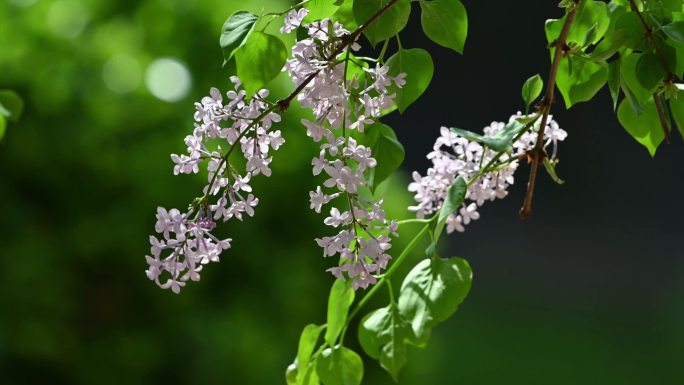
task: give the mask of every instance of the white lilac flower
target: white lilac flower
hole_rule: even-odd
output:
[[[441,208],[448,189],[458,176],[471,181],[480,171],[481,167],[488,164],[497,154],[495,151],[460,136],[443,126],[432,150],[426,157],[433,163],[424,177],[417,172],[412,173],[413,182],[409,184],[408,190],[415,193],[416,205],[408,208],[421,218],[434,214]],[[479,219],[480,215],[477,209],[487,201],[504,198],[508,193],[508,187],[514,183],[514,174],[518,166],[518,158],[534,148],[539,128],[538,122],[536,127],[522,135],[513,145],[513,150],[501,156],[498,160],[506,164],[481,176],[469,186],[466,195],[466,201],[458,211],[447,218],[447,232],[462,232],[471,221]],[[550,117],[544,132],[544,146],[553,145],[552,159],[556,156],[558,142],[567,138],[567,133]],[[483,130],[486,135],[494,135],[504,128],[505,122],[493,122]],[[509,123],[524,116],[519,113],[510,117]]]
[[[231,239],[220,240],[210,233],[216,225],[204,211],[190,219],[192,212],[182,214],[176,209],[167,210],[160,207],[157,214],[157,223],[154,229],[162,236],[161,240],[154,236],[150,236],[151,256],[145,256],[148,266],[145,275],[163,289],[169,288],[177,295],[188,280],[198,281],[203,265],[212,262],[217,262],[219,254],[230,247]]]
[[[287,14],[286,14],[283,27],[281,27],[280,32],[283,33],[289,33],[298,28],[304,18],[308,13],[308,9],[302,8],[298,10],[292,10]]]

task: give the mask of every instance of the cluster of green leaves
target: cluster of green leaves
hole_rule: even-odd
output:
[[[24,105],[23,100],[14,91],[8,90],[0,90],[0,140],[2,140],[4,136],[8,122],[9,121],[15,123],[18,121],[23,111]]]
[[[359,341],[366,354],[379,361],[381,366],[397,381],[399,371],[406,362],[407,345],[426,347],[433,327],[449,318],[468,294],[472,280],[472,272],[467,262],[460,258],[442,259],[436,256],[421,261],[409,272],[402,283],[399,295],[395,301],[390,282],[386,281],[390,294],[390,304],[368,314],[361,320],[358,332]],[[346,329],[348,320],[348,313],[356,295],[348,282],[337,280],[331,289],[328,307],[328,321],[326,325],[307,325],[301,335],[295,363],[288,368],[286,378],[289,385],[300,384],[352,385],[361,383],[363,376],[363,361],[357,353],[337,342]],[[322,346],[315,350],[323,330],[325,330]]]
[[[678,126],[680,133],[684,134],[684,98],[677,94],[684,87],[681,83],[684,72],[684,3],[680,0],[614,0],[609,3],[592,0],[583,0],[577,5],[572,1],[563,2],[567,10],[565,18],[546,22],[546,35],[553,52],[556,42],[568,13],[577,7],[575,18],[570,29],[563,56],[558,69],[557,85],[568,109],[578,103],[590,100],[607,84],[620,122],[627,131],[653,155],[671,127]]]

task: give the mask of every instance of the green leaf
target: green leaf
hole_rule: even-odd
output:
[[[468,23],[466,10],[462,3],[458,0],[433,0],[431,1],[421,0],[420,5],[422,10],[421,17],[421,23],[424,33],[434,42],[444,47],[450,48],[459,53],[463,53],[465,43],[468,29]]]
[[[502,129],[494,135],[490,136],[485,136],[469,131],[456,128],[450,128],[451,131],[469,140],[478,142],[493,150],[498,152],[510,150],[512,148],[513,140],[525,127],[526,125],[517,120],[513,120],[505,125],[503,129]]]
[[[628,12],[619,16],[614,27],[616,31],[624,31],[625,37],[624,43],[626,47],[634,49],[642,49],[647,46],[647,40],[645,36],[643,26],[637,14],[633,12]]]
[[[449,215],[457,211],[464,202],[467,189],[467,184],[464,178],[458,176],[447,192],[447,195],[439,212],[438,223],[442,223],[445,222]]]
[[[2,115],[14,123],[18,122],[24,108],[24,103],[20,96],[15,92],[11,90],[0,90],[0,115]]]
[[[658,147],[665,137],[663,131],[654,102],[652,100],[643,107],[643,111],[639,116],[624,100],[618,109],[618,120],[628,133],[648,150],[651,156],[654,156]]]
[[[303,20],[302,24],[307,24],[319,20],[323,19],[328,18],[337,12],[340,7],[340,3],[339,0],[311,0],[303,6],[310,11]]]
[[[566,108],[569,108],[578,103],[591,100],[597,92],[601,89],[608,79],[608,70],[606,65],[602,63],[597,63],[579,56],[573,56],[571,61],[566,58],[561,59],[559,66],[556,83],[565,101]]]
[[[617,108],[617,105],[619,96],[620,88],[620,61],[619,59],[612,62],[608,65],[608,83],[611,95],[613,102],[613,106],[614,112]]]
[[[349,309],[354,300],[355,293],[351,286],[351,280],[344,281],[339,279],[333,283],[329,296],[327,316],[327,327],[325,335],[325,340],[329,345],[334,346],[337,339],[346,323]]]
[[[623,45],[627,38],[627,33],[623,30],[618,30],[620,31],[615,31],[605,38],[601,40],[594,50],[589,54],[589,58],[594,61],[604,61],[609,59],[623,47]]]
[[[673,57],[669,60],[674,61],[675,65],[672,65],[670,68],[676,76],[680,78],[684,77],[684,44],[680,43],[675,43],[668,40],[666,47],[671,48],[670,52],[673,52]]]
[[[376,168],[371,169],[371,178],[373,189],[377,188],[377,186],[389,177],[404,161],[405,151],[402,145],[397,139],[395,132],[392,128],[382,123],[378,122],[372,125],[367,127],[360,143],[371,148],[373,157],[377,162]]]
[[[472,271],[466,260],[459,258],[444,259],[436,258],[422,260],[409,272],[402,283],[398,303],[399,312],[411,323],[412,328],[418,339],[425,334],[427,330],[449,318],[463,301],[469,292],[472,281]]]
[[[241,81],[248,95],[250,95],[262,88],[279,74],[285,63],[287,55],[287,49],[284,43],[278,38],[272,35],[257,31],[250,34],[245,44],[237,50],[235,54],[237,69],[237,74]]]
[[[669,99],[669,104],[673,119],[678,127],[679,131],[684,139],[684,92],[680,91],[678,97],[674,99],[674,97]]]
[[[360,385],[363,377],[363,362],[360,356],[352,350],[342,346],[325,349],[317,359],[316,371],[321,381],[324,385]]]
[[[311,0],[303,6],[309,10],[309,12],[303,20],[303,24],[307,24],[311,22],[328,18],[335,14],[339,10],[341,3],[339,0]]]
[[[297,365],[293,363],[286,368],[285,379],[286,377],[286,384],[289,385],[297,385],[297,381],[298,371]]]
[[[642,87],[647,90],[651,91],[655,91],[655,90],[665,77],[667,73],[663,67],[663,65],[658,57],[655,53],[650,52],[642,55],[639,59],[636,66],[636,77]]]
[[[232,58],[238,48],[240,48],[246,41],[252,31],[255,24],[258,19],[258,16],[247,11],[237,11],[230,16],[225,22],[221,30],[220,43],[223,52],[224,60],[224,65]]]
[[[637,64],[642,55],[639,53],[632,53],[625,56],[621,56],[621,60],[620,70],[621,80],[626,87],[622,89],[628,88],[631,93],[631,95],[626,92],[624,93],[633,99],[630,103],[635,107],[635,104],[641,107],[649,101],[652,97],[653,92],[643,87],[639,81],[637,75]],[[639,110],[635,108],[635,111]]]
[[[558,159],[555,159],[551,160],[547,157],[545,157],[543,162],[546,170],[549,175],[555,183],[559,184],[563,184],[566,182],[563,180],[558,176],[555,168],[558,163]]]
[[[610,24],[610,20],[608,8],[606,3],[601,1],[585,1],[581,2],[578,10],[566,40],[569,43],[574,43],[578,45],[583,46],[597,43],[605,34]],[[545,26],[545,30],[548,42],[550,43],[558,39],[567,15],[562,18],[547,20]]]
[[[676,42],[680,43],[684,43],[684,21],[678,21],[663,26],[661,29],[665,34],[668,37]]]
[[[7,122],[5,116],[2,114],[0,114],[0,141],[3,139],[6,131]]]
[[[398,372],[403,367],[406,362],[406,341],[414,339],[413,331],[410,324],[401,316],[395,304],[390,304],[390,306],[378,309],[370,313],[361,321],[358,332],[360,344],[366,353],[371,357],[375,359],[379,359],[380,365],[391,374],[394,380],[398,381]]]
[[[404,29],[409,19],[411,9],[410,0],[400,0],[373,23],[366,28],[363,32],[373,46],[382,41],[394,36]],[[389,2],[389,0],[356,0],[353,5],[353,12],[357,25],[363,25],[369,20]]]
[[[400,48],[393,56],[388,59],[386,63],[389,67],[389,76],[396,76],[401,73],[406,73],[406,84],[400,88],[393,83],[390,87],[390,93],[396,93],[395,102],[400,112],[404,112],[408,107],[424,93],[430,83],[433,76],[434,68],[433,62],[431,56],[426,50],[418,48],[410,49],[404,49]]]
[[[345,0],[340,6],[338,10],[333,17],[333,19],[341,23],[347,30],[352,31],[357,29],[358,25],[354,17],[353,12],[353,0]]]
[[[538,98],[542,91],[544,82],[539,74],[537,74],[525,81],[522,88],[522,97],[525,104],[525,109],[526,113],[527,113],[532,102]]]
[[[299,342],[297,356],[297,365],[301,368],[307,368],[310,362],[311,356],[316,346],[319,337],[324,327],[319,325],[309,324],[302,331]],[[301,371],[301,379],[303,379],[305,373]]]

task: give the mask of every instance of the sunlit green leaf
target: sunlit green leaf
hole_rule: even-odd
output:
[[[411,9],[410,0],[400,0],[394,5],[379,18],[365,29],[363,33],[373,45],[392,37],[405,28],[409,18]],[[388,0],[356,0],[353,5],[353,11],[354,17],[358,25],[363,25],[390,1]]]
[[[644,49],[648,46],[646,37],[645,36],[643,26],[637,14],[633,12],[626,12],[618,17],[615,26],[615,31],[623,31],[624,35],[624,43],[626,47],[640,50]]]
[[[363,377],[363,362],[360,356],[352,350],[342,346],[336,346],[338,347],[325,349],[317,359],[316,371],[321,381],[324,385],[360,385]]]
[[[0,90],[0,115],[2,115],[10,121],[14,123],[18,122],[19,118],[20,118],[24,108],[24,103],[20,96],[15,92],[11,90]]]
[[[339,279],[333,283],[329,296],[327,316],[327,327],[325,335],[325,340],[329,345],[334,346],[337,339],[346,323],[349,309],[354,300],[355,293],[351,286],[351,280],[344,281]]]
[[[436,258],[422,260],[410,271],[403,281],[398,301],[398,307],[401,314],[411,323],[414,332],[419,339],[428,329],[449,318],[463,301],[469,292],[472,281],[472,270],[465,259],[457,258],[446,259]]]
[[[466,10],[462,3],[458,0],[420,0],[421,12],[421,23],[424,33],[434,42],[440,45],[454,50],[459,53],[463,53],[465,43],[468,29],[468,23]]]
[[[544,82],[539,74],[537,74],[525,81],[522,88],[522,96],[525,106],[525,111],[528,112],[531,104],[538,98],[542,91]]]
[[[297,380],[298,370],[297,366],[293,363],[286,368],[286,371],[285,376],[287,385],[297,385]]]
[[[676,42],[684,43],[684,21],[678,21],[663,26],[661,29],[665,34],[669,38]]]
[[[352,31],[358,28],[358,25],[354,17],[353,10],[353,0],[344,0],[335,14],[334,13],[333,19],[341,23],[348,30]]]
[[[493,150],[498,152],[503,151],[507,151],[512,148],[513,140],[525,127],[526,125],[517,120],[513,120],[505,125],[501,130],[494,135],[483,135],[457,128],[450,128],[451,131],[469,140],[478,142]]]
[[[323,329],[323,326],[312,324],[308,324],[302,331],[299,342],[297,356],[297,363],[300,368],[307,368],[310,362],[311,356],[316,346],[319,336]],[[304,377],[305,371],[301,371],[299,377]],[[302,378],[298,380],[303,380]]]
[[[580,46],[597,43],[605,34],[610,24],[610,19],[607,4],[602,1],[585,1],[581,2],[566,40],[569,43],[574,43]],[[554,20],[547,20],[545,26],[545,30],[548,42],[550,43],[558,39],[567,15],[562,18]]]
[[[388,59],[386,63],[389,67],[389,75],[396,76],[401,73],[406,73],[405,83],[403,87],[398,87],[393,83],[390,89],[390,93],[396,93],[395,102],[398,108],[402,113],[416,100],[425,92],[432,79],[434,68],[433,62],[431,56],[426,50],[418,48],[412,49],[399,49],[393,56]]]
[[[238,49],[235,55],[237,67],[237,74],[243,85],[249,96],[250,95],[262,88],[272,80],[279,74],[285,63],[287,56],[287,49],[283,42],[275,36],[256,31],[250,34],[244,45]]]
[[[439,214],[438,222],[442,222],[446,220],[448,216],[452,214],[458,210],[463,203],[467,189],[467,183],[463,178],[459,176],[448,190],[447,195],[441,208]]]
[[[670,70],[673,71],[676,76],[680,78],[684,77],[684,43],[676,43],[669,41],[667,43],[667,47],[671,48],[671,52],[674,52],[674,57],[670,60],[675,62],[675,66],[671,66]]]
[[[380,365],[390,373],[395,380],[397,380],[398,372],[406,362],[406,341],[414,339],[412,327],[401,315],[394,303],[389,306],[378,309],[370,313],[361,321],[358,332],[359,336],[359,342],[366,353],[373,358],[379,359]]]
[[[615,60],[608,65],[608,83],[613,103],[613,109],[616,110],[619,96],[620,88],[620,60]]]
[[[258,19],[258,16],[247,11],[237,11],[230,16],[225,22],[222,28],[220,39],[220,45],[222,49],[224,58],[224,64],[230,60],[234,55],[237,49],[243,45],[252,31],[255,24]]]
[[[643,88],[650,91],[654,91],[663,80],[667,74],[659,57],[654,53],[645,53],[639,59],[636,68],[636,73],[637,79]]]
[[[673,119],[678,127],[679,131],[684,139],[684,92],[679,90],[678,98],[669,98],[669,104]]]
[[[340,7],[340,3],[339,0],[311,0],[305,4],[305,8],[309,10],[309,12],[303,21],[303,24],[307,24],[311,22],[327,18],[331,16],[337,12]]]
[[[631,136],[646,148],[653,157],[658,147],[664,138],[664,133],[658,115],[654,101],[651,101],[643,106],[643,112],[639,115],[630,107],[626,101],[623,101],[618,109],[618,118],[621,124]]]
[[[366,128],[360,143],[371,148],[373,157],[377,162],[376,167],[371,170],[371,175],[372,187],[376,187],[390,176],[395,171],[396,171],[403,162],[405,154],[404,148],[397,138],[393,129],[385,124],[378,122]]]
[[[572,62],[567,58],[561,59],[558,71],[557,80],[557,85],[565,101],[566,108],[569,108],[578,103],[591,100],[597,92],[601,89],[608,79],[608,70],[605,64],[595,62],[578,56],[572,58]]]
[[[0,139],[1,141],[4,137],[6,129],[7,123],[6,119],[4,115],[0,114]]]
[[[638,80],[637,71],[637,64],[642,55],[639,53],[632,53],[625,56],[621,56],[620,73],[621,79],[626,87],[632,94],[628,97],[633,97],[633,102],[637,103],[641,107],[652,98],[653,91],[644,88]]]
[[[558,163],[558,159],[551,160],[547,157],[545,157],[543,163],[547,172],[554,182],[558,184],[563,184],[566,182],[563,180],[558,176],[555,168]]]

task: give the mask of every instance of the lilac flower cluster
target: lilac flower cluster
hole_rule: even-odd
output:
[[[293,58],[287,62],[285,68],[297,86],[310,77],[314,76],[297,97],[301,105],[312,110],[315,120],[302,119],[302,123],[307,127],[307,135],[317,142],[323,141],[319,155],[312,160],[313,175],[328,174],[323,186],[330,191],[324,191],[320,186],[310,193],[311,208],[320,214],[322,206],[336,199],[346,208],[332,207],[324,223],[335,228],[343,228],[336,235],[315,239],[326,257],[338,255],[341,259],[339,265],[327,270],[340,279],[351,278],[353,289],[366,288],[376,282],[376,275],[386,268],[391,257],[387,252],[391,246],[390,234],[396,236],[397,222],[388,220],[381,201],[373,202],[363,198],[358,187],[368,184],[366,173],[377,165],[369,147],[359,144],[354,138],[345,136],[347,130],[363,132],[366,125],[374,123],[383,111],[392,107],[395,95],[389,93],[388,88],[393,84],[399,87],[403,86],[405,74],[394,77],[388,75],[388,68],[378,63],[372,68],[362,64],[356,57],[353,63],[363,70],[363,75],[348,76],[351,52],[360,48],[355,42],[336,58],[332,56],[349,33],[340,23],[323,20],[306,26],[310,38],[297,42],[293,49]]]
[[[270,131],[272,123],[280,121],[281,117],[275,113],[266,100],[269,90],[261,89],[249,100],[238,79],[231,77],[234,88],[226,93],[226,100],[216,88],[210,89],[210,94],[195,104],[195,127],[192,135],[186,137],[187,154],[177,155],[172,153],[171,158],[175,165],[173,170],[175,175],[198,173],[202,164],[206,165],[208,180],[203,197],[196,199],[185,214],[176,209],[158,208],[155,230],[162,235],[161,239],[151,235],[151,256],[145,256],[148,263],[147,277],[162,288],[170,288],[177,294],[188,280],[198,281],[203,266],[210,262],[217,262],[222,251],[229,248],[231,239],[219,240],[211,232],[216,226],[215,220],[242,219],[244,214],[252,216],[259,200],[253,194],[249,183],[252,177],[259,174],[270,176],[271,150],[277,150],[284,142],[280,131]],[[246,170],[242,175],[228,163],[228,156],[238,145],[246,161]],[[224,155],[222,147],[227,145],[230,149]],[[210,203],[210,197],[217,198]]]
[[[481,168],[488,164],[497,154],[497,152],[459,135],[443,126],[432,150],[426,157],[433,163],[424,177],[417,172],[413,171],[413,182],[409,184],[409,191],[414,192],[417,205],[409,207],[410,211],[415,211],[418,218],[423,218],[437,212],[442,206],[448,189],[459,175],[469,181],[481,172]],[[480,176],[470,184],[466,194],[466,201],[458,211],[447,218],[447,231],[450,233],[454,231],[463,232],[466,225],[480,217],[478,208],[488,201],[506,197],[508,193],[508,187],[514,183],[514,175],[518,165],[518,158],[534,148],[540,123],[536,123],[534,128],[524,133],[513,145],[513,150],[509,153],[503,154],[499,159],[499,167]],[[556,157],[558,141],[563,141],[567,136],[567,132],[562,129],[550,117],[544,132],[544,148],[553,144],[552,159]],[[493,122],[483,130],[485,135],[492,136],[502,130],[507,123]],[[518,113],[510,117],[509,123],[524,116]]]

